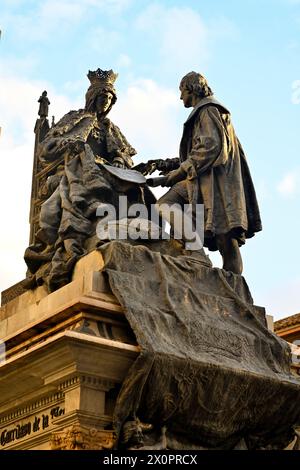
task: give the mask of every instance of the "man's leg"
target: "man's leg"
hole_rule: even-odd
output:
[[[217,235],[216,238],[218,250],[219,250],[222,256],[223,260],[223,270],[230,271],[236,274],[242,274],[243,268],[243,264],[241,255],[237,240],[227,235]]]
[[[156,202],[156,209],[165,221],[166,220],[170,225],[172,234],[175,239],[184,241],[186,249],[197,250],[203,248],[203,244],[201,238],[194,228],[193,223],[192,216],[187,214],[184,210],[184,204],[188,204],[188,199],[185,183],[181,182],[175,185],[176,189],[172,188]]]

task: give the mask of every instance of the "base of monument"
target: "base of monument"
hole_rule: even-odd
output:
[[[192,257],[184,252],[175,253],[179,248],[173,245],[162,254],[158,246],[150,251],[146,246],[112,242],[97,251],[93,251],[78,261],[70,283],[50,294],[44,286],[26,292],[5,304],[0,310],[0,334],[6,351],[0,366],[0,449],[96,450],[118,448],[170,449],[259,448],[282,448],[295,441],[292,429],[299,425],[298,400],[300,396],[300,382],[289,374],[287,352],[284,342],[267,330],[264,309],[253,305],[250,293],[243,278],[212,267],[202,255]],[[137,425],[137,430],[132,425],[133,415]],[[124,432],[127,426],[133,433]]]
[[[50,295],[43,287],[27,292],[3,306],[0,312],[0,333],[6,350],[0,366],[1,375],[0,382],[0,449],[106,449],[114,447],[115,437],[112,421],[115,400],[122,382],[129,368],[139,353],[139,348],[119,304],[109,291],[106,280],[100,270],[103,265],[102,256],[96,251],[79,261],[75,269],[72,282]]]

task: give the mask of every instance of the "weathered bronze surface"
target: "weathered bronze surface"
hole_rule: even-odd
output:
[[[45,118],[48,117],[48,113],[50,102],[47,96],[47,91],[43,91],[43,92],[38,101],[40,104],[38,114],[41,118]]]
[[[294,439],[295,433],[294,427],[300,424],[300,383],[290,372],[291,354],[287,343],[267,329],[264,309],[254,305],[249,289],[243,277],[220,269],[212,268],[203,257],[194,258],[180,248],[179,242],[166,242],[165,252],[155,251],[151,247],[118,241],[113,241],[101,248],[105,263],[104,271],[108,276],[110,287],[122,306],[142,350],[124,381],[115,410],[115,428],[120,437],[119,446],[152,449],[229,449],[240,448],[241,440],[245,449],[283,449]],[[168,246],[170,255],[166,256]]]
[[[161,160],[151,161],[138,167],[144,174],[151,173],[157,169],[168,176],[165,182],[161,182],[161,186],[171,186],[170,191],[158,201],[158,206],[165,204],[169,205],[177,203],[182,206],[188,202],[194,205],[199,202],[205,205],[205,234],[204,245],[213,251],[219,250],[223,258],[223,269],[240,274],[243,267],[239,247],[245,243],[245,239],[251,237],[262,228],[259,211],[254,188],[244,152],[232,125],[230,113],[225,106],[216,100],[205,78],[197,73],[191,72],[182,79],[180,84],[181,98],[185,107],[193,109],[184,125],[183,133],[180,145],[180,159],[174,159],[173,169],[169,161],[164,165]],[[168,218],[165,209],[161,209],[162,216],[172,223]]]
[[[248,286],[241,274],[243,265],[238,247],[262,228],[253,184],[243,150],[235,134],[228,110],[214,98],[205,78],[193,72],[183,78],[180,87],[184,106],[194,108],[184,126],[179,159],[153,160],[133,167],[139,172],[150,175],[157,169],[164,175],[163,184],[172,189],[158,201],[158,208],[164,203],[203,203],[205,207],[205,245],[211,250],[219,250],[223,257],[224,269],[213,268],[203,250],[189,251],[178,241],[129,240],[117,241],[95,240],[96,209],[100,203],[110,203],[117,208],[119,195],[126,195],[130,203],[142,202],[149,206],[156,202],[140,173],[131,172],[135,151],[118,128],[106,117],[116,100],[115,72],[98,70],[88,74],[91,84],[86,94],[85,109],[70,112],[50,129],[47,123],[48,103],[41,103],[35,154],[38,171],[46,180],[39,180],[35,217],[39,220],[33,231],[33,242],[24,255],[30,273],[24,286],[31,287],[45,283],[50,292],[69,282],[74,264],[90,249],[100,249],[105,262],[103,272],[112,292],[122,306],[141,351],[124,380],[115,408],[114,434],[98,436],[100,449],[115,446],[120,448],[175,449],[282,449],[292,442],[300,422],[300,382],[290,373],[291,355],[288,344],[267,329],[264,309],[254,305]],[[53,448],[84,448],[81,444],[95,448],[95,443],[83,429],[70,429],[67,434],[61,433],[54,436]],[[123,219],[114,222],[120,225],[127,222]],[[147,223],[142,230],[148,231]]]
[[[36,167],[35,176],[43,175],[43,179],[35,190],[32,199],[32,206],[36,210],[31,216],[32,227],[31,244],[25,252],[25,258],[28,268],[28,277],[22,286],[31,287],[46,282],[50,292],[69,282],[74,263],[86,252],[84,242],[95,233],[96,209],[100,203],[109,203],[118,206],[119,195],[127,195],[131,202],[154,202],[155,199],[149,189],[140,187],[137,183],[145,183],[145,177],[133,170],[131,184],[113,173],[113,166],[117,172],[122,173],[122,169],[127,169],[128,175],[133,164],[132,159],[136,152],[126,139],[118,127],[109,120],[107,115],[117,99],[114,84],[117,76],[112,70],[104,71],[99,69],[93,72],[89,71],[88,76],[91,84],[86,94],[85,108],[77,111],[70,111],[41,138],[37,138],[35,155]],[[42,95],[39,113],[45,123],[47,97]],[[108,165],[112,165],[112,170],[108,171]],[[37,187],[34,180],[33,189]],[[40,130],[41,120],[38,120]]]

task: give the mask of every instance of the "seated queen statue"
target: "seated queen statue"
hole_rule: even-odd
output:
[[[55,159],[64,152],[69,152],[75,147],[76,151],[87,144],[93,153],[96,160],[102,162],[108,162],[120,167],[129,168],[133,165],[132,156],[136,154],[135,150],[128,142],[117,126],[115,125],[106,117],[116,102],[117,98],[114,83],[118,75],[111,70],[107,71],[99,69],[95,71],[89,71],[88,76],[91,83],[87,91],[85,98],[85,108],[77,111],[71,111],[62,118],[49,132],[46,138],[42,143],[39,152],[40,159],[48,162]]]
[[[27,278],[23,284],[26,289],[45,283],[50,292],[69,282],[72,270],[79,257],[86,253],[86,241],[96,234],[96,210],[100,203],[109,203],[118,207],[118,197],[123,194],[128,195],[128,186],[108,171],[109,165],[129,170],[133,165],[132,158],[136,153],[135,149],[130,145],[118,127],[106,117],[117,99],[114,83],[118,75],[111,70],[105,72],[99,68],[95,71],[89,71],[88,76],[90,84],[85,97],[85,108],[67,113],[55,126],[50,129],[45,138],[39,145],[37,152],[40,164],[46,166],[55,161],[62,160],[55,174],[49,177],[47,181],[46,199],[41,207],[38,230],[35,237],[35,243],[27,248],[24,258],[28,268]],[[142,202],[144,198],[143,188],[134,184],[133,198],[142,198],[135,202]],[[146,190],[148,199],[153,195]]]

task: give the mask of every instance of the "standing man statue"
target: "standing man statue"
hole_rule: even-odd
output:
[[[45,118],[48,117],[48,113],[50,102],[47,95],[47,91],[43,91],[38,101],[40,104],[38,114],[41,118]]]
[[[157,206],[162,216],[172,224],[167,208],[176,203],[182,207],[188,203],[193,204],[200,203],[204,204],[204,245],[211,251],[219,250],[223,259],[223,269],[238,274],[242,274],[243,266],[239,247],[245,243],[245,239],[249,238],[262,229],[260,216],[254,188],[244,152],[234,130],[231,120],[230,112],[214,98],[213,93],[206,80],[200,73],[190,72],[182,78],[180,85],[181,98],[185,107],[193,109],[184,125],[183,135],[180,145],[179,159],[167,160],[165,166],[162,160],[148,162],[145,172],[151,172],[156,169],[167,175],[163,186],[171,186],[170,190],[157,202]]]

